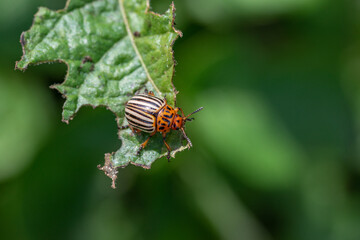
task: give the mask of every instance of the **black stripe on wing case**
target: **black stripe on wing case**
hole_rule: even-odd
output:
[[[151,121],[147,121],[143,119],[140,118],[128,113],[125,113],[127,118],[128,119],[133,120],[137,120],[141,123],[148,124],[151,126],[153,125],[153,122]],[[146,126],[145,124],[144,126]]]
[[[140,99],[140,98],[147,101],[153,101],[157,103],[157,104],[162,106],[164,103],[165,102],[161,99],[153,96],[145,95],[136,95],[131,99],[136,99],[134,98]]]
[[[133,108],[134,107],[127,107],[125,110],[126,114],[128,112],[129,114],[133,114],[135,113],[139,115],[145,119],[143,120],[146,120],[153,121],[153,117],[150,116],[142,112],[141,110]]]
[[[134,128],[139,129],[143,131],[150,132],[152,132],[156,129],[152,126],[146,126],[138,123],[131,119],[127,119],[128,123]]]
[[[163,105],[164,103],[165,102],[161,99],[156,97],[150,96],[148,97],[151,98],[151,99],[156,101],[160,104]]]
[[[152,105],[157,108],[161,107],[162,105],[162,104],[154,100],[147,98],[135,97],[133,98],[128,102],[132,103],[132,102],[136,103],[136,102],[140,103],[144,103]]]
[[[148,105],[144,105],[136,103],[128,102],[127,107],[128,105],[131,106],[138,106],[138,107],[146,109],[147,108],[155,110],[159,109],[158,108],[154,108]]]
[[[144,109],[144,108],[132,105],[127,105],[126,108],[130,109],[134,109],[139,111],[141,112],[148,113],[152,115],[154,114],[154,111],[149,111],[148,109]]]

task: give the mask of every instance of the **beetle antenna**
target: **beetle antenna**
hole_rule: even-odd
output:
[[[197,113],[198,112],[204,108],[202,107],[200,107],[200,108],[191,113],[184,118],[185,119],[186,119],[193,114]],[[193,120],[193,119],[192,118],[192,120]],[[190,119],[190,121],[191,121],[191,120]]]
[[[190,146],[191,148],[192,146],[192,144],[190,140],[187,136],[183,128],[181,128],[181,130],[183,134],[184,137],[187,141]]]

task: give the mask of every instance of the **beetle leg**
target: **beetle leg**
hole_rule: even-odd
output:
[[[185,117],[185,115],[182,109],[180,107],[181,113],[182,111],[182,116]]]
[[[130,129],[131,129],[134,134],[138,134],[142,131],[141,130],[133,128],[132,126],[128,125]]]
[[[170,156],[171,148],[170,147],[165,140],[166,138],[166,133],[164,133],[162,134],[163,138],[163,141],[168,151],[167,157],[168,161],[169,163],[170,161]]]
[[[182,117],[185,117],[185,115],[182,109],[180,108],[179,108],[182,114]]]
[[[180,112],[181,110],[182,116],[183,118],[185,115],[182,109],[177,107],[174,109],[177,114],[179,110]]]
[[[145,148],[150,138],[156,134],[156,130],[155,132],[150,134],[150,136],[145,140],[146,141],[142,143],[139,148],[136,154],[137,155],[139,155],[141,151],[141,150]]]
[[[146,87],[144,90],[144,93],[150,95],[151,96],[155,96],[153,92],[152,91],[148,91],[148,90]]]

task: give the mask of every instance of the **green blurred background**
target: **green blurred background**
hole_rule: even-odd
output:
[[[175,43],[175,56],[178,63],[174,82],[178,90],[178,103],[187,113],[201,106],[205,108],[186,129],[195,146],[189,151],[182,152],[169,164],[165,158],[155,162],[150,170],[132,166],[120,170],[116,190],[110,189],[110,180],[95,167],[103,162],[104,153],[114,151],[122,144],[117,138],[117,129],[113,113],[104,109],[83,108],[68,126],[61,122],[62,99],[60,94],[47,88],[51,84],[63,81],[66,71],[65,64],[32,66],[24,73],[13,70],[15,62],[21,58],[20,33],[29,28],[38,5],[61,10],[66,0],[0,0],[0,238],[32,240],[53,239],[95,240],[130,239],[184,239],[309,240],[360,240],[360,162],[359,133],[360,127],[360,1],[352,0],[176,0],[177,14],[176,25],[185,35]],[[163,13],[170,4],[170,0],[152,0],[153,11]]]

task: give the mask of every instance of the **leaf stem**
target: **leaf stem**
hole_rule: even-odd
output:
[[[124,5],[124,0],[119,0],[119,4],[122,15],[126,29],[130,39],[132,45],[142,65],[144,69],[148,79],[153,86],[155,90],[160,96],[162,95],[159,89],[158,89],[150,75],[148,70],[138,49],[135,43],[134,37],[129,24],[125,10]]]

